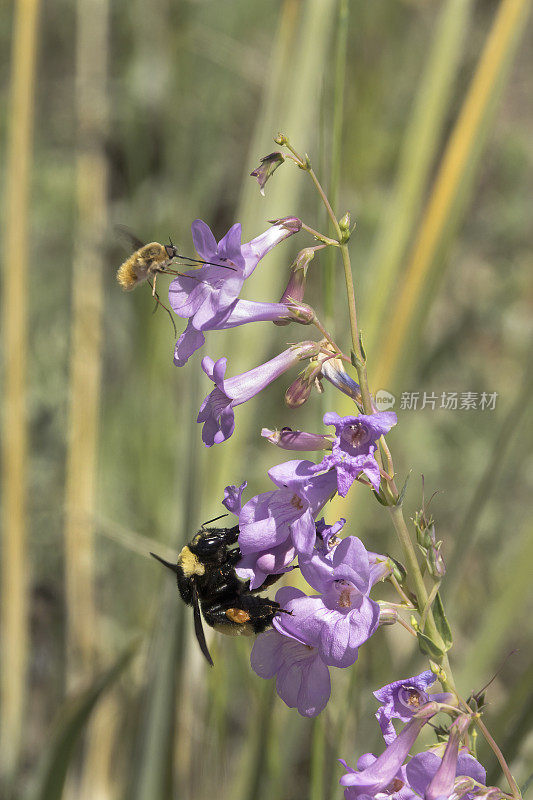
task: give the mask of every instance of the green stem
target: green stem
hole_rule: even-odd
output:
[[[326,245],[337,247],[339,247],[339,242],[336,240],[328,237],[317,231],[303,222],[301,223],[302,229],[306,231],[312,235],[316,239]],[[316,247],[312,249],[317,249]]]
[[[409,573],[414,583],[417,597],[417,604],[420,614],[427,608],[427,620],[426,624],[428,635],[434,640],[436,644],[444,647],[436,626],[432,610],[428,605],[429,598],[412,541],[404,519],[401,505],[388,506],[391,518],[403,551]],[[456,694],[452,672],[447,655],[443,654],[441,663],[446,673],[446,679],[441,681],[444,689]]]
[[[339,190],[342,156],[342,131],[346,68],[346,61],[348,26],[348,0],[339,0],[335,54],[332,137],[331,160],[331,174],[329,192],[333,208],[337,210],[339,197]],[[324,272],[324,311],[326,320],[329,326],[333,325],[335,318],[334,310],[336,287],[336,274],[335,270],[336,258],[336,252],[331,250],[326,253],[326,264]]]
[[[505,759],[500,749],[483,722],[479,717],[476,722],[484,737],[496,756],[509,785],[513,797],[519,799],[521,795],[519,787],[513,777]]]

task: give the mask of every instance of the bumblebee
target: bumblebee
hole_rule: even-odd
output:
[[[200,648],[208,663],[213,667],[213,662],[207,646],[202,623],[202,614],[206,623],[219,632],[228,635],[253,635],[265,631],[271,624],[275,615],[284,611],[276,601],[259,596],[255,593],[263,590],[279,579],[280,575],[271,575],[258,590],[250,590],[249,581],[240,580],[235,571],[235,566],[243,555],[237,545],[239,529],[237,525],[231,528],[201,528],[191,541],[181,549],[175,565],[152,553],[151,555],[176,574],[179,593],[183,601],[193,609],[195,632]]]

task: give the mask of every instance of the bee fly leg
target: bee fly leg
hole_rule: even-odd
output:
[[[173,327],[174,335],[176,338],[177,334],[177,329],[173,318],[170,309],[161,302],[158,294],[155,290],[156,280],[157,274],[156,274],[153,285],[149,278],[147,281],[152,289],[152,294],[156,302],[152,313],[154,314],[157,310],[158,306],[161,306],[168,314]]]

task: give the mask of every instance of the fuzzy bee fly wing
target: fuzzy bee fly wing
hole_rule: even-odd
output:
[[[128,245],[132,251],[136,251],[142,248],[146,243],[144,242],[134,235],[132,231],[126,226],[121,224],[115,225],[115,229],[124,243]]]
[[[194,622],[195,632],[198,643],[203,654],[210,665],[210,666],[214,666],[213,661],[209,652],[206,641],[202,621],[199,599],[197,589],[195,584],[193,581],[192,590],[192,599]]]

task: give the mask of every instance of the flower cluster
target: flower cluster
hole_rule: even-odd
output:
[[[367,752],[359,758],[355,770],[344,761],[340,760],[346,771],[340,780],[346,800],[355,800],[372,798],[402,800],[446,800],[492,796],[497,789],[485,786],[486,774],[480,763],[461,745],[472,719],[468,714],[453,711],[454,696],[446,693],[427,694],[426,690],[435,680],[433,673],[426,671],[414,677],[388,684],[373,694],[382,702],[377,714],[387,745],[379,757]],[[447,742],[432,747],[426,751],[409,758],[409,754],[425,724],[440,711],[457,713],[448,732]],[[407,722],[397,736],[391,723],[392,717]]]
[[[313,433],[285,428],[280,432],[263,430],[263,435],[283,450],[324,452],[322,461],[289,460],[270,469],[268,475],[275,488],[242,502],[245,485],[227,487],[223,504],[238,517],[240,558],[235,571],[255,591],[298,566],[301,575],[316,594],[306,594],[302,589],[285,586],[276,593],[276,600],[285,612],[274,617],[273,628],[257,637],[251,656],[252,668],[263,678],[275,677],[279,696],[306,717],[320,713],[330,696],[330,667],[347,668],[356,662],[359,649],[380,625],[380,604],[369,596],[374,584],[392,574],[390,559],[368,551],[356,536],[337,537],[346,520],[329,526],[317,516],[336,492],[344,497],[355,480],[360,479],[379,491],[381,472],[375,456],[378,441],[397,422],[394,413],[377,412],[343,417],[331,412],[324,415],[324,425],[334,427],[334,433]],[[210,263],[174,279],[169,290],[170,303],[175,312],[189,321],[176,346],[174,362],[180,366],[205,342],[204,331],[217,330],[259,321],[310,323],[315,317],[313,310],[303,304],[305,273],[310,260],[308,247],[294,262],[288,285],[279,303],[248,302],[238,297],[244,282],[274,245],[299,231],[302,223],[294,217],[276,221],[265,233],[245,245],[240,243],[240,225],[234,225],[218,244],[206,224],[198,219],[192,226],[193,240],[199,257]],[[287,394],[294,401],[296,389],[306,400],[316,379],[324,378],[356,401],[360,397],[358,385],[348,374],[331,342],[323,340],[295,343],[265,363],[235,377],[226,378],[227,359],[202,358],[202,369],[215,385],[200,407],[197,421],[203,424],[202,438],[206,446],[220,444],[231,436],[235,427],[234,408],[248,400],[301,361],[309,361]]]
[[[357,325],[347,242],[352,231],[349,214],[337,220],[306,156],[300,156],[281,133],[275,141],[289,152],[269,154],[253,172],[262,193],[267,180],[287,160],[310,174],[323,200],[338,239],[330,239],[293,216],[275,220],[263,234],[241,244],[241,226],[236,223],[218,243],[206,223],[196,219],[191,232],[201,267],[178,275],[169,287],[169,306],[188,323],[175,345],[174,364],[182,367],[205,343],[205,333],[260,322],[314,326],[320,336],[287,342],[285,349],[239,375],[226,376],[229,359],[204,356],[200,366],[213,385],[201,404],[196,422],[202,423],[202,439],[207,448],[227,442],[235,430],[235,409],[296,367],[299,371],[285,391],[285,403],[297,409],[327,382],[352,402],[345,417],[332,410],[324,414],[322,431],[262,428],[261,436],[280,449],[298,456],[273,466],[267,474],[274,487],[245,500],[246,482],[226,487],[222,505],[238,518],[238,542],[225,552],[233,581],[249,605],[225,610],[234,627],[251,620],[248,610],[263,601],[271,611],[251,650],[251,667],[263,679],[275,678],[277,692],[286,704],[308,718],[319,714],[327,705],[331,693],[330,668],[350,668],[358,659],[359,650],[380,627],[397,621],[415,637],[422,653],[430,658],[430,668],[408,679],[394,681],[373,693],[380,704],[376,715],[386,746],[381,756],[365,753],[354,768],[341,761],[346,770],[340,781],[347,799],[455,800],[494,796],[497,790],[485,786],[485,770],[468,750],[470,726],[478,723],[477,709],[462,701],[445,672],[452,636],[439,593],[439,585],[446,572],[433,521],[424,508],[414,516],[417,550],[403,518],[402,503],[406,487],[398,491],[392,458],[385,438],[398,421],[394,412],[378,411],[368,384],[365,355]],[[321,514],[334,495],[345,498],[356,481],[366,487],[389,511],[411,574],[394,558],[371,551],[356,535],[346,532],[346,519],[328,525]],[[325,247],[341,248],[345,269],[352,350],[348,357],[322,324],[316,311],[304,302],[307,273],[317,251]],[[239,296],[246,280],[270,251],[282,241],[306,231],[318,244],[302,248],[290,266],[287,284],[278,302],[246,300]],[[410,751],[428,720],[441,711],[453,717],[439,744],[411,757]],[[388,580],[398,595],[396,602],[371,596],[377,583]],[[274,601],[250,596],[265,590],[284,577]],[[427,694],[437,678],[446,692]],[[513,797],[518,797],[516,784],[506,772]],[[348,373],[347,364],[355,367],[357,380]],[[299,457],[314,452],[314,461]],[[399,734],[394,725],[405,723]]]

